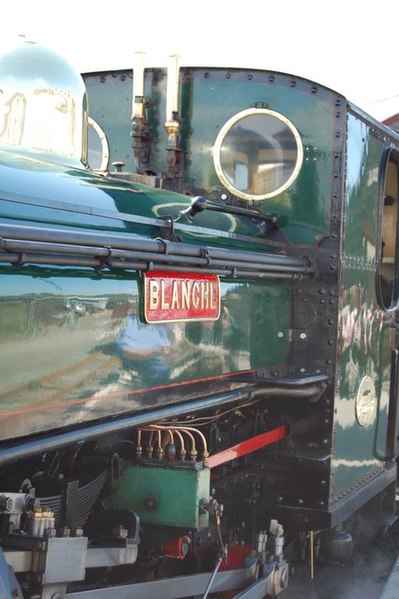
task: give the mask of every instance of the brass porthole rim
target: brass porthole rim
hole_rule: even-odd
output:
[[[299,132],[290,120],[279,112],[264,108],[257,108],[253,107],[239,112],[230,118],[221,128],[217,136],[212,150],[214,166],[218,177],[222,184],[226,188],[234,195],[248,201],[261,201],[269,199],[281,193],[290,187],[297,177],[302,166],[304,153],[302,141]],[[222,145],[225,137],[232,127],[239,121],[248,116],[263,114],[275,117],[290,129],[295,139],[297,146],[297,158],[295,167],[291,175],[283,185],[271,192],[264,194],[251,194],[243,192],[232,185],[229,180],[225,177],[220,158]]]
[[[102,154],[101,163],[100,167],[96,170],[102,171],[106,171],[108,169],[110,157],[110,152],[109,145],[106,134],[101,127],[92,117],[88,117],[88,124],[97,134],[101,144]]]

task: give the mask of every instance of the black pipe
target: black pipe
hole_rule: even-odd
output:
[[[258,263],[273,264],[280,264],[296,266],[309,266],[309,261],[303,257],[235,250],[226,250],[204,246],[198,246],[155,239],[151,240],[129,236],[65,230],[5,224],[0,224],[0,238],[4,238],[1,242],[10,242],[10,239],[24,241],[35,241],[48,243],[94,246],[94,247],[124,249],[132,251],[151,252],[158,254],[198,257],[205,257],[211,259],[237,260],[247,262],[257,261]]]
[[[30,439],[25,439],[3,446],[0,450],[0,464],[8,463],[43,453],[56,450],[71,444],[81,444],[107,434],[114,433],[134,427],[142,426],[189,413],[189,414],[243,400],[247,400],[253,391],[253,386],[246,386],[241,389],[214,396],[210,396],[182,404],[174,404],[148,412],[136,414],[126,417],[121,417],[104,422],[97,423],[72,431],[55,433]]]
[[[31,439],[25,439],[15,443],[5,445],[0,450],[0,465],[37,454],[55,450],[73,444],[78,444],[95,439],[100,436],[117,432],[132,428],[155,423],[186,414],[191,414],[242,400],[276,397],[293,398],[304,398],[311,399],[318,396],[324,390],[328,375],[319,375],[319,376],[290,379],[277,379],[248,384],[239,389],[183,403],[169,405],[162,408],[128,416],[122,416],[110,421],[92,424],[86,427],[66,432],[60,432]]]
[[[130,270],[150,271],[160,267],[164,271],[195,273],[204,273],[204,268],[188,266],[172,265],[157,265],[151,262],[120,261],[109,259],[103,261],[100,259],[85,257],[62,255],[56,256],[52,255],[23,253],[18,254],[0,253],[0,263],[10,263],[17,266],[29,264],[34,265],[48,265],[78,267],[88,267],[96,269],[108,268]],[[225,275],[237,278],[257,278],[290,279],[297,275],[291,271],[286,273],[269,271],[263,272],[256,270],[246,270],[233,268],[227,269],[206,267],[207,274]],[[297,276],[301,276],[299,272]]]
[[[1,246],[5,252],[0,252],[0,261],[16,263],[21,260],[17,256],[25,256],[23,261],[46,263],[39,257],[46,258],[49,264],[55,264],[58,256],[69,256],[72,264],[84,264],[81,258],[88,256],[87,265],[97,267],[106,261],[108,265],[117,260],[126,265],[135,259],[158,263],[163,268],[163,263],[174,264],[182,264],[188,267],[191,265],[204,268],[210,267],[219,268],[221,273],[230,269],[255,269],[259,271],[297,273],[311,274],[309,266],[302,264],[292,265],[288,259],[286,263],[263,262],[226,259],[195,257],[190,256],[134,251],[127,251],[114,248],[101,248],[85,246],[68,246],[64,244],[57,245],[53,243],[46,244],[38,242],[11,241],[2,239]],[[59,264],[66,264],[63,258]],[[78,261],[73,261],[73,256],[77,257]],[[91,260],[93,257],[96,261]],[[29,260],[25,257],[29,256]]]
[[[3,249],[8,252],[29,253],[37,252],[41,254],[46,254],[50,259],[55,254],[92,256],[96,258],[103,258],[107,260],[108,264],[115,259],[127,261],[134,259],[143,259],[150,262],[165,262],[173,264],[180,264],[183,260],[185,265],[190,265],[206,267],[211,266],[229,269],[243,268],[247,267],[243,260],[225,260],[218,258],[211,258],[184,256],[146,252],[130,251],[111,248],[102,248],[72,245],[3,239],[1,243]],[[248,262],[253,269],[274,272],[287,272],[292,273],[295,268],[295,272],[308,273],[310,268],[306,265],[297,265],[293,268],[292,264],[255,262]],[[6,258],[7,254],[3,254],[3,258]]]
[[[291,257],[283,255],[265,254],[235,250],[226,251],[214,248],[163,241],[129,238],[92,233],[72,232],[64,230],[38,228],[13,225],[0,225],[1,246],[5,251],[0,253],[0,261],[19,265],[27,263],[79,266],[86,266],[96,268],[131,268],[144,270],[169,265],[191,271],[200,268],[220,274],[230,274],[234,276],[249,276],[258,278],[263,273],[275,273],[286,274],[290,277],[301,273],[310,275],[313,271],[308,260],[302,257]]]

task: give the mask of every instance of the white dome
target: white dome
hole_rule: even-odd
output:
[[[79,73],[62,57],[45,47],[21,37],[0,56],[0,145],[26,152],[44,155],[49,159],[71,165],[87,165],[87,103],[84,83]]]

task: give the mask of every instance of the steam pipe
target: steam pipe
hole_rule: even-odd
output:
[[[87,246],[70,246],[63,244],[45,243],[25,241],[18,241],[3,239],[1,243],[4,250],[29,254],[32,250],[39,253],[57,253],[63,255],[87,255],[92,256],[95,252],[95,258],[101,258],[108,259],[112,261],[116,259],[124,260],[144,258],[146,260],[173,263],[175,262],[180,263],[183,258],[179,255],[163,254],[159,252],[155,253],[145,252],[130,251],[108,248],[91,248]],[[183,256],[185,264],[205,267],[211,264],[222,267],[231,268],[239,268],[244,266],[242,260],[226,260],[219,258]],[[275,271],[279,270],[284,272],[293,271],[288,259],[288,265],[283,263],[283,261],[266,263],[267,262],[251,263],[251,266],[257,269],[265,268]],[[306,272],[308,268],[306,265],[298,266],[295,268],[299,272]]]
[[[42,435],[32,439],[26,439],[6,444],[0,449],[0,465],[23,459],[42,453],[53,451],[72,444],[82,444],[90,440],[94,440],[100,436],[147,425],[153,422],[168,419],[186,414],[190,414],[230,403],[248,399],[254,390],[252,386],[246,386],[241,389],[192,401],[182,404],[175,404],[155,410],[126,417],[121,417],[105,422],[95,423],[89,426],[66,432],[61,432],[44,436]]]
[[[144,62],[145,52],[134,52],[133,77],[133,87],[132,110],[132,119],[137,118],[142,119],[144,116]]]
[[[211,248],[161,240],[134,239],[130,236],[64,230],[24,226],[0,223],[0,230],[1,243],[11,243],[11,240],[23,242],[32,241],[46,243],[54,243],[58,246],[63,245],[73,246],[75,245],[106,249],[113,247],[120,249],[161,254],[198,257],[203,256],[206,250],[206,257],[229,260],[233,255],[235,260],[248,262],[252,258],[259,263],[289,264],[293,266],[308,265],[308,261],[303,257],[253,252],[246,252],[238,250],[226,250],[219,248]],[[49,247],[44,244],[43,248]]]
[[[267,380],[260,384],[248,384],[239,389],[183,403],[178,403],[147,412],[121,417],[104,422],[94,423],[88,426],[70,431],[38,436],[32,439],[23,439],[3,444],[0,450],[0,464],[8,463],[42,453],[52,451],[73,444],[82,444],[99,436],[123,431],[131,428],[144,427],[156,422],[212,409],[235,402],[244,401],[256,397],[280,397],[305,398],[309,399],[320,395],[328,379],[326,375],[292,379],[278,379],[279,384],[267,386]]]
[[[164,269],[200,272],[204,269],[215,274],[229,274],[235,276],[248,276],[254,278],[273,276],[289,278],[297,274],[311,274],[314,270],[307,259],[303,257],[249,252],[238,250],[228,251],[210,247],[197,246],[160,240],[139,240],[130,238],[97,234],[76,232],[10,225],[0,225],[0,262],[4,262],[19,265],[27,263],[34,264],[49,264],[71,266],[88,266],[94,268],[114,268],[150,270],[161,266]]]

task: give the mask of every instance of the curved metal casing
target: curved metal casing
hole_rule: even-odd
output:
[[[87,101],[85,88],[82,78],[67,60],[52,50],[21,36],[3,50],[0,59],[0,79],[1,83],[0,104],[0,147],[39,157],[43,157],[72,166],[85,166],[87,162]]]

